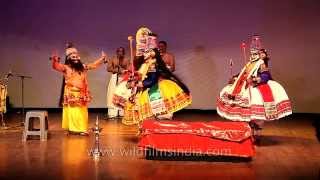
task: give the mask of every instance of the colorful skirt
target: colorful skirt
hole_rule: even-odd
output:
[[[112,96],[112,102],[115,107],[121,108],[123,109],[126,105],[127,101],[128,101],[132,94],[132,90],[127,87],[128,81],[126,80],[121,82],[116,86],[116,87]]]
[[[89,92],[79,90],[78,88],[65,86],[63,109],[62,127],[63,129],[74,132],[86,132],[88,128],[88,111],[87,104],[90,100],[91,98],[89,94]]]
[[[217,113],[221,116],[227,119],[237,121],[241,121],[262,120],[269,121],[279,119],[286,116],[292,114],[292,110],[291,103],[284,89],[280,84],[274,81],[270,80],[265,84],[259,85],[255,87],[250,86],[241,92],[237,95],[232,97],[231,94],[232,90],[230,84],[223,88],[217,100]]]
[[[186,107],[191,104],[192,100],[190,95],[186,94],[176,83],[170,80],[160,80],[158,84],[150,88],[138,93],[135,97],[134,103],[127,100],[124,110],[124,117],[122,120],[123,124],[129,125],[138,124],[144,120],[151,117],[164,114],[173,113],[182,109]]]

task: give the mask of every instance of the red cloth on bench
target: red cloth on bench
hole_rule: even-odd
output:
[[[143,122],[141,129],[143,133],[138,146],[144,149],[151,148],[160,151],[182,153],[202,154],[223,156],[252,157],[254,154],[254,147],[252,143],[251,133],[251,129],[247,123],[243,122],[221,122],[217,121],[207,122],[200,122],[164,121],[147,120]]]

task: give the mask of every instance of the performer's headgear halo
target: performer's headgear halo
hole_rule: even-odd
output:
[[[149,54],[148,51],[152,49],[157,48],[157,35],[153,34],[151,30],[146,27],[142,26],[144,27],[139,28],[136,34],[136,56],[144,56],[146,53]]]

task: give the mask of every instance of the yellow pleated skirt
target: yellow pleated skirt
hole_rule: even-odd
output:
[[[174,81],[168,80],[160,80],[158,86],[159,90],[164,102],[165,110],[162,114],[173,113],[182,109],[186,107],[191,104],[192,100],[190,96],[183,91],[182,88],[177,85]],[[153,113],[149,98],[149,88],[136,95],[136,99],[134,103],[130,102],[127,102],[124,108],[124,116],[122,120],[123,124],[129,125],[138,124],[144,120],[153,116],[158,115]]]

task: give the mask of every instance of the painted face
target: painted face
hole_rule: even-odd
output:
[[[144,52],[144,59],[147,59],[155,57],[155,53],[154,50],[150,49],[151,50],[146,50],[148,51]]]
[[[259,54],[257,50],[251,50],[250,53],[250,61],[254,61],[259,59]]]

